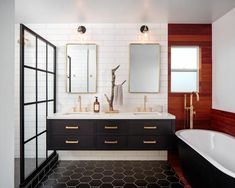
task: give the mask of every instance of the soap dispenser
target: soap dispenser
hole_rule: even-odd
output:
[[[93,109],[95,113],[101,112],[100,111],[100,104],[98,100],[98,97],[94,97],[96,98],[94,104]]]

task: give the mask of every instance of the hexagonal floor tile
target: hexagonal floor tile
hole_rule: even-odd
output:
[[[79,181],[77,180],[71,180],[66,183],[68,186],[75,186],[79,184]]]
[[[158,161],[59,161],[58,165],[47,175],[40,184],[39,188],[46,188],[50,187],[57,188],[68,188],[72,187],[81,188],[122,188],[139,188],[143,187],[150,188],[158,188],[162,187],[177,188],[183,188],[184,186],[182,182],[170,165],[166,162]]]
[[[114,180],[112,183],[112,185],[117,186],[122,186],[126,183],[122,180]]]
[[[91,186],[99,186],[103,183],[99,180],[93,180],[88,184]]]
[[[114,179],[111,177],[104,177],[100,180],[105,183],[110,182],[111,183]]]

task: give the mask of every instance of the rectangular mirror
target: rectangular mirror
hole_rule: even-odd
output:
[[[159,92],[160,88],[160,45],[158,44],[148,43],[150,44],[132,43],[134,44],[130,44],[130,62],[129,83],[129,92],[132,93],[155,93]]]
[[[96,77],[97,79],[97,48],[96,44],[67,44],[66,53],[67,62],[66,67],[67,71],[66,72],[66,88],[67,92],[72,93],[94,93],[96,92],[97,84]]]

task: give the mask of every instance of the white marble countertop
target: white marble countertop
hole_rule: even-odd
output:
[[[151,113],[145,112],[128,112],[112,113],[108,113],[102,112],[98,113],[88,112],[69,112],[65,113],[56,113],[53,115],[48,117],[47,119],[175,119],[175,116],[171,114],[167,113],[149,112]]]

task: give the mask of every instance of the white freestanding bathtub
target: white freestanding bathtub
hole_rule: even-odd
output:
[[[235,188],[235,137],[233,137],[224,133],[209,130],[191,129],[181,130],[176,132],[179,141],[178,145],[180,160],[181,164],[184,174],[191,185],[196,188]]]

